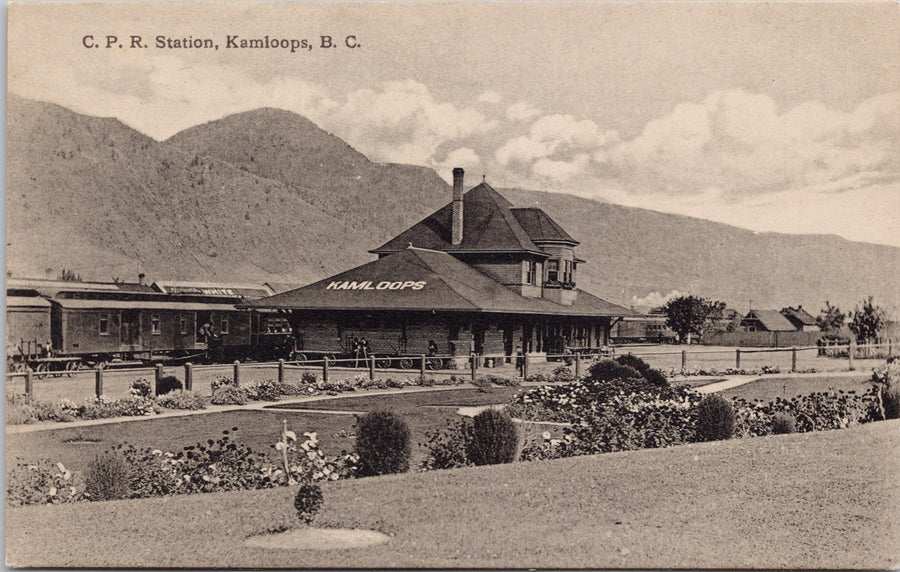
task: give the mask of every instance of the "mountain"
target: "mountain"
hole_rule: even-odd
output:
[[[14,276],[55,276],[64,267],[91,279],[130,278],[144,271],[150,279],[310,282],[373,259],[367,252],[450,201],[451,188],[433,171],[423,167],[374,163],[338,138],[296,114],[276,109],[258,109],[196,126],[159,143],[114,119],[90,117],[53,105],[10,96],[8,104],[8,231],[7,266]],[[897,306],[900,248],[850,242],[837,237],[759,233],[694,218],[608,204],[564,194],[508,189],[501,192],[517,206],[540,206],[581,243],[577,254],[588,262],[579,268],[579,285],[611,301],[629,305],[632,297],[677,290],[724,300],[737,309],[770,308],[802,304],[815,314],[826,299],[847,309],[867,295]]]

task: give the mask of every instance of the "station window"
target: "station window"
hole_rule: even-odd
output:
[[[526,284],[537,284],[537,266],[535,261],[526,261]]]
[[[555,282],[559,280],[559,260],[551,259],[547,261],[547,282]]]
[[[99,335],[110,335],[109,328],[109,318],[108,314],[100,314],[99,319]]]
[[[562,282],[567,283],[572,282],[572,261],[567,260],[563,260],[563,273]]]
[[[180,319],[180,333],[185,336],[188,332],[187,331],[187,317],[185,316],[181,316]]]
[[[220,333],[224,335],[229,334],[229,317],[223,316],[220,320]]]
[[[151,335],[160,335],[161,332],[160,327],[160,319],[158,315],[151,315]]]

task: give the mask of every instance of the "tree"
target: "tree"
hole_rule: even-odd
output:
[[[708,300],[704,298],[690,295],[678,297],[668,301],[662,309],[667,316],[666,325],[675,332],[681,342],[690,344],[692,335],[701,336],[713,322],[721,319],[726,306],[724,302]]]
[[[82,280],[81,275],[71,270],[63,268],[57,278],[58,280],[62,281],[66,281],[81,282]]]
[[[886,319],[886,313],[884,309],[878,306],[873,303],[873,296],[870,296],[862,302],[862,307],[857,306],[851,314],[851,320],[848,325],[851,331],[855,334],[858,343],[863,343],[876,339],[879,331],[884,327]]]
[[[818,326],[823,333],[833,335],[839,333],[844,324],[847,315],[836,306],[831,305],[829,301],[826,301],[826,306],[820,312],[816,318],[816,322]]]

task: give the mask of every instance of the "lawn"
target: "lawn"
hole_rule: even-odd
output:
[[[847,392],[854,391],[860,396],[872,386],[871,374],[861,373],[853,376],[830,376],[826,375],[811,377],[764,377],[736,387],[719,392],[724,398],[739,397],[751,401],[758,399],[764,401],[774,400],[777,396],[787,399],[797,396],[808,395],[816,392],[829,391],[835,392],[842,391]]]
[[[887,569],[900,565],[900,458],[892,453],[900,448],[900,421],[887,421],[836,431],[766,437],[550,461],[341,481],[324,485],[325,505],[316,522],[319,526],[374,529],[391,535],[388,544],[354,550],[300,551],[251,548],[243,544],[245,538],[292,521],[292,488],[114,502],[20,508],[7,510],[7,565],[51,567],[288,567],[442,567],[465,568],[824,568]]]
[[[167,451],[177,451],[185,446],[220,437],[223,430],[239,429],[230,436],[233,441],[245,444],[260,453],[274,453],[272,447],[280,436],[283,420],[296,432],[317,431],[321,448],[330,457],[353,449],[355,416],[299,411],[294,408],[364,412],[376,409],[390,409],[404,416],[411,428],[414,443],[425,442],[425,432],[444,425],[446,421],[460,419],[455,410],[461,406],[506,403],[520,388],[497,387],[484,390],[470,388],[423,392],[400,393],[391,395],[368,395],[361,393],[355,397],[342,397],[292,405],[279,405],[278,409],[230,411],[178,417],[152,418],[81,427],[72,427],[24,433],[8,433],[6,437],[7,463],[19,458],[29,461],[46,458],[77,471],[84,470],[91,459],[118,443],[127,442],[139,447],[155,448]],[[417,464],[422,458],[423,450],[414,447],[413,463]]]

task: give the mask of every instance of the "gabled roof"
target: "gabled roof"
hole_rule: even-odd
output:
[[[549,217],[541,208],[529,207],[527,208],[512,208],[511,212],[533,242],[537,243],[546,242],[560,242],[569,244],[576,247],[579,243],[573,238],[558,224]]]
[[[806,326],[817,325],[816,319],[802,308],[802,306],[798,306],[797,308],[788,307],[782,309],[780,313],[786,317],[789,321]]]
[[[451,226],[452,202],[448,204],[386,243],[370,252],[380,254],[401,251],[409,246],[455,253],[500,252],[526,252],[545,255],[541,248],[535,244],[512,211],[512,204],[486,183],[482,183],[463,194],[463,235],[461,243],[455,246],[451,244]]]
[[[754,320],[758,321],[767,331],[796,331],[796,327],[784,316],[779,312],[772,310],[751,310],[744,318],[742,323],[747,321]]]
[[[237,284],[205,282],[170,281],[156,281],[153,285],[156,290],[165,294],[176,295],[199,295],[232,298],[248,298],[252,299],[264,297],[270,294],[269,290],[263,286],[252,284]]]
[[[316,310],[424,311],[452,311],[581,316],[615,316],[630,315],[631,311],[584,292],[579,292],[576,303],[570,306],[558,304],[549,300],[522,296],[446,252],[409,247],[403,250],[299,289],[244,303],[239,307]]]

